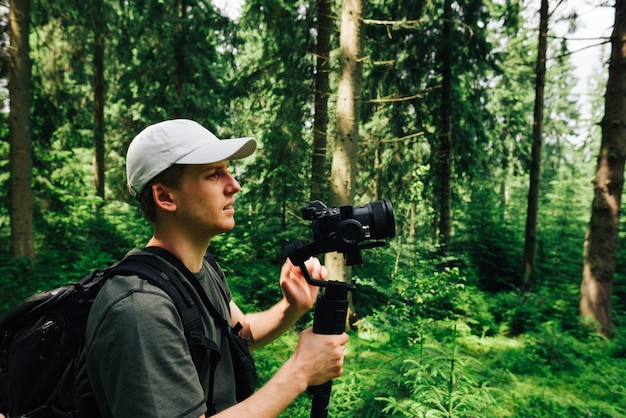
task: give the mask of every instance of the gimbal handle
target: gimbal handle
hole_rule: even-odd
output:
[[[318,297],[314,313],[313,332],[317,334],[334,335],[342,334],[345,330],[349,302],[348,301],[347,294],[349,287],[344,282],[329,282],[322,296]],[[310,418],[326,418],[328,414],[332,384],[332,379],[323,384],[307,388],[308,393],[312,395],[311,413]]]

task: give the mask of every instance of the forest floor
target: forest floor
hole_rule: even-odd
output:
[[[344,376],[334,380],[329,415],[335,417],[494,417],[538,418],[549,417],[592,417],[611,418],[626,417],[626,348],[620,341],[594,337],[581,340],[546,327],[542,332],[512,337],[502,335],[490,336],[477,336],[461,332],[453,338],[428,339],[401,347],[392,337],[353,332],[346,353]],[[262,380],[268,378],[290,354],[297,341],[297,334],[287,334],[271,345],[255,353]],[[309,417],[311,398],[304,393],[281,417]]]

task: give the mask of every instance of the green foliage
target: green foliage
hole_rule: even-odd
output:
[[[458,263],[458,260],[441,260],[424,258],[408,263],[413,267],[400,270],[388,282],[385,275],[374,275],[369,279],[359,276],[356,281],[359,286],[353,300],[360,301],[360,293],[365,293],[369,302],[380,300],[384,305],[364,306],[364,312],[374,312],[369,317],[361,319],[358,325],[384,329],[405,337],[407,343],[419,341],[425,327],[430,328],[435,321],[458,318],[464,318],[479,335],[495,327],[493,319],[481,294],[475,291],[475,286],[467,287],[467,279],[460,267],[452,266],[438,267],[441,265]]]
[[[0,265],[0,313],[3,313],[17,303],[31,294],[32,281],[29,272],[30,261],[26,259],[16,259],[9,256],[6,252],[2,252],[0,260],[3,262]]]
[[[608,417],[618,417],[624,414],[626,405],[623,400],[624,387],[618,380],[624,365],[624,359],[610,359],[605,350],[612,344],[602,340],[582,341],[553,329],[544,330],[537,334],[533,334],[507,349],[493,350],[489,354],[488,373],[494,378],[495,373],[503,374],[498,383],[505,391],[500,392],[498,412],[490,412],[490,416],[515,416],[532,417],[566,416],[579,417],[589,416]]]
[[[436,144],[440,78],[435,58],[440,42],[442,1],[427,2],[374,0],[368,3],[364,32],[364,66],[356,204],[389,197],[393,203],[398,233],[387,248],[364,252],[364,264],[353,269],[357,290],[352,297],[359,320],[350,332],[344,375],[333,383],[331,417],[431,416],[542,417],[626,417],[626,331],[626,246],[619,247],[614,282],[614,318],[618,327],[615,339],[609,342],[581,325],[577,316],[583,240],[588,217],[599,128],[591,123],[601,119],[598,93],[589,126],[584,126],[570,91],[573,82],[564,44],[555,45],[559,56],[549,62],[546,120],[535,287],[521,292],[521,265],[527,188],[536,34],[520,14],[522,2],[456,2],[454,29],[453,230],[449,256],[442,257],[432,243],[436,241]],[[6,123],[0,125],[0,313],[32,293],[62,285],[116,260],[133,247],[145,245],[152,231],[125,189],[124,155],[130,139],[147,124],[167,117],[195,118],[222,136],[255,135],[261,145],[254,158],[231,164],[243,188],[237,197],[237,228],[212,240],[211,249],[228,275],[234,297],[245,312],[268,308],[282,296],[277,281],[286,243],[312,235],[299,213],[308,196],[314,70],[315,2],[247,0],[241,20],[233,22],[218,14],[209,2],[189,0],[182,20],[174,1],[105,2],[107,99],[106,109],[107,193],[104,201],[94,196],[92,165],[92,33],[89,2],[33,2],[32,24],[33,98],[32,125],[37,260],[33,271],[28,271],[28,261],[10,258],[8,131]],[[311,323],[311,315],[305,315],[291,332],[255,353],[262,380],[268,380],[294,350],[298,330]],[[310,398],[303,393],[282,416],[308,416]],[[331,51],[330,134],[332,140],[333,79],[339,67],[336,50]],[[571,143],[576,136],[585,136],[583,143]],[[339,12],[339,2],[333,2],[335,17]]]
[[[516,195],[518,190],[512,182],[495,184],[490,181],[477,181],[472,188],[471,196],[464,206],[466,208],[462,216],[457,217],[457,223],[462,232],[453,245],[456,250],[466,254],[469,259],[469,263],[475,270],[476,279],[473,284],[478,285],[481,289],[492,292],[519,288],[521,284],[521,278],[522,240],[523,222],[512,202],[507,204],[505,194]],[[516,202],[516,198],[511,201]]]
[[[37,257],[34,270],[30,271],[25,260],[15,260],[7,256],[7,249],[3,249],[0,254],[5,260],[1,265],[2,273],[0,277],[0,312],[3,312],[31,294],[55,288],[78,280],[93,270],[105,267],[118,260],[133,247],[145,245],[149,236],[150,231],[139,214],[137,208],[118,202],[102,204],[94,197],[67,199],[64,211],[43,211],[37,219],[37,228],[38,234]],[[99,204],[99,210],[93,210]]]
[[[481,377],[480,371],[476,366],[476,359],[460,355],[456,341],[456,337],[452,335],[453,342],[451,347],[442,349],[438,346],[429,346],[424,343],[419,344],[419,354],[417,358],[404,360],[403,371],[403,385],[409,389],[409,397],[399,400],[393,397],[379,399],[388,402],[382,412],[392,412],[395,416],[418,417],[472,417],[482,412],[486,407],[496,402],[491,394],[491,390]]]
[[[564,333],[553,327],[547,326],[540,332],[517,338],[496,335],[492,337],[476,336],[460,323],[445,323],[437,320],[437,325],[447,329],[445,339],[426,337],[419,343],[405,348],[398,347],[398,338],[403,339],[403,335],[391,333],[387,339],[359,329],[358,333],[350,333],[343,376],[334,380],[329,415],[340,418],[400,416],[533,417],[621,417],[626,411],[625,390],[622,377],[626,362],[623,356],[613,357],[611,347],[619,345],[603,339],[580,339]],[[289,355],[296,341],[295,334],[288,333],[271,345],[255,352],[255,358],[268,378]],[[308,416],[310,409],[310,398],[303,394],[280,417]]]

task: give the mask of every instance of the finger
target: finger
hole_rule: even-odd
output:
[[[327,277],[328,273],[327,269],[322,265],[318,258],[313,257],[308,260],[307,261],[306,265],[309,272],[312,277],[320,279],[323,279]]]

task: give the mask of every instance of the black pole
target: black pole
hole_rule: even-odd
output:
[[[314,314],[313,331],[315,334],[336,335],[342,334],[345,330],[348,308],[348,286],[342,282],[330,281],[327,285],[323,295],[317,301]],[[311,418],[326,418],[328,415],[330,395],[332,388],[332,380],[330,380],[322,385],[312,386],[307,389],[308,393],[312,395]]]

